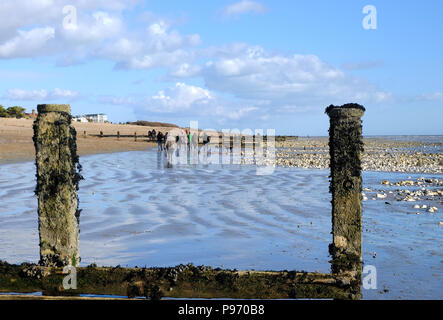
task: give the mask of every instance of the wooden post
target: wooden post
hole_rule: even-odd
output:
[[[117,139],[120,139],[120,131],[117,131]]]
[[[37,181],[36,194],[38,198],[39,231],[40,243],[40,264],[46,266],[64,266],[68,265],[77,266],[79,262],[79,222],[80,210],[78,210],[78,198],[77,193],[79,180],[81,180],[79,160],[77,153],[76,138],[76,131],[71,124],[70,105],[63,105],[44,104],[38,106],[38,117],[34,124],[34,141],[36,152]]]
[[[134,141],[137,141],[137,132],[135,132],[134,135]]]
[[[61,285],[66,274],[62,273],[62,268],[50,268],[26,264],[18,265],[13,265],[0,261],[0,292],[31,292],[42,291],[44,296],[57,295],[71,295],[86,294],[134,296],[145,296],[155,300],[162,297],[185,298],[281,299],[308,298],[326,299],[324,298],[347,299],[354,294],[353,288],[345,283],[350,283],[350,277],[344,278],[336,275],[316,273],[289,271],[243,271],[215,269],[205,266],[181,265],[169,268],[131,268],[87,266],[77,268],[77,289],[71,289],[65,290]]]
[[[102,139],[103,135],[103,131],[100,131],[100,136]]]
[[[329,140],[331,177],[330,190],[332,194],[332,225],[333,241],[328,248],[333,258],[332,263],[332,272],[352,275],[356,279],[361,280],[362,247],[362,213],[361,196],[362,188],[361,165],[361,155],[363,151],[362,126],[361,118],[366,110],[363,106],[356,104],[347,104],[340,107],[331,105],[325,110],[330,118]]]

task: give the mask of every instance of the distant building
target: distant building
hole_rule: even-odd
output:
[[[82,116],[76,116],[72,118],[74,119],[73,120],[77,122],[87,123],[88,121],[88,119],[86,117]]]
[[[105,114],[88,114],[83,117],[85,117],[93,122],[98,123],[103,123],[108,121],[107,115]]]
[[[86,122],[103,123],[108,122],[108,118],[106,114],[86,114],[88,115],[77,116],[73,117],[74,121],[81,122]]]
[[[32,109],[32,113],[25,113],[25,116],[26,118],[35,119],[37,118],[37,112],[36,114],[35,109]]]

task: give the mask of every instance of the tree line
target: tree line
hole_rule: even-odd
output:
[[[0,106],[0,119],[1,117],[6,118],[22,118],[26,116],[25,111],[26,109],[22,107],[18,106],[15,106],[6,108],[1,105]]]

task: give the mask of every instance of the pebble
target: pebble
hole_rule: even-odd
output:
[[[412,152],[404,149],[415,147],[423,147],[424,143],[414,142],[392,141],[378,139],[374,141],[365,140],[365,150],[362,156],[362,170],[367,171],[402,172],[427,173],[439,174],[443,173],[443,153]],[[279,166],[321,169],[328,169],[330,156],[327,141],[320,138],[309,138],[296,140],[279,141],[275,142],[276,150],[275,164]],[[412,180],[409,176],[407,180],[399,183],[399,185],[418,185],[419,183]],[[419,179],[420,184],[427,183],[434,179]],[[384,179],[385,185],[393,185],[393,183]]]

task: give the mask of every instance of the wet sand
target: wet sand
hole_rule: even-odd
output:
[[[107,124],[91,123],[82,123],[74,122],[73,124],[77,132],[77,136],[78,152],[80,156],[91,154],[109,153],[123,151],[138,151],[148,149],[157,145],[152,142],[147,142],[146,138],[139,138],[135,142],[133,138],[102,138],[87,136],[91,134],[96,135],[102,131],[104,135],[111,134],[116,135],[118,130],[123,135],[133,135],[136,131],[138,136],[147,135],[148,131],[153,129],[164,132],[169,130],[169,128],[161,127],[148,127],[132,125]],[[0,118],[0,164],[24,161],[32,161],[35,156],[35,151],[32,139],[33,133],[33,120],[25,119],[14,119]],[[86,130],[87,138],[83,137]]]
[[[278,145],[277,161],[285,162],[285,153],[305,154],[294,158],[296,163],[278,163],[274,174],[257,177],[255,165],[183,165],[165,169],[163,156],[155,151],[139,152],[115,152],[121,150],[144,150],[152,146],[145,141],[138,141],[79,137],[79,147],[85,180],[81,181],[79,195],[82,212],[80,220],[80,251],[83,265],[94,263],[107,266],[172,266],[187,262],[224,268],[267,270],[300,270],[328,272],[330,267],[327,247],[331,240],[331,216],[328,172],[327,138],[303,139]],[[364,299],[441,299],[443,283],[443,195],[441,169],[442,143],[409,142],[379,139],[368,139],[366,164],[378,170],[363,172],[363,258],[365,265],[376,265],[378,277],[377,290],[363,290]],[[16,121],[0,127],[0,259],[13,263],[38,262],[38,232],[37,201],[33,192],[35,187],[35,167],[33,162],[32,123]],[[80,137],[83,129],[98,134],[101,129],[106,134],[115,133],[116,126],[103,127],[99,125],[81,124],[77,129]],[[131,134],[138,129],[137,134],[145,134],[147,127],[120,126],[118,130],[123,134]],[[419,174],[391,172],[397,170],[406,172],[423,171]],[[14,159],[32,161],[2,164],[2,162],[18,162]],[[114,152],[109,155],[90,153]],[[294,166],[319,169],[301,169]]]
[[[80,223],[80,251],[83,267],[92,263],[107,266],[172,266],[191,262],[198,265],[247,270],[298,270],[330,272],[328,245],[331,240],[331,215],[328,170],[318,170],[278,167],[272,175],[256,176],[256,167],[248,165],[187,165],[165,168],[164,157],[155,151],[114,153],[107,155],[89,155],[81,158],[85,180],[81,180],[79,194],[81,212]],[[441,175],[427,175],[375,172],[363,172],[364,191],[369,199],[363,202],[363,258],[365,265],[376,265],[378,275],[377,290],[363,290],[364,299],[442,299],[443,273],[442,196],[427,196],[413,202],[397,200],[397,189],[421,190],[423,185],[398,186],[394,183],[408,179],[414,181],[440,181]],[[11,263],[37,262],[39,258],[37,204],[33,191],[35,187],[35,165],[31,162],[0,165],[0,258]],[[438,211],[432,213],[414,208],[415,204],[439,207]],[[425,188],[440,189],[434,182]],[[376,196],[383,192],[388,195],[385,199]],[[389,180],[393,185],[382,184],[382,180]]]

